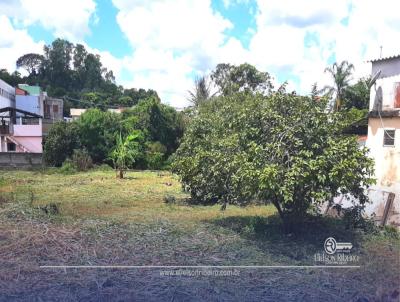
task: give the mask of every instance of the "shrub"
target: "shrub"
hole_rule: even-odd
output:
[[[51,127],[47,136],[45,139],[43,149],[43,154],[45,163],[52,166],[60,167],[66,159],[72,155],[74,149],[79,148],[78,130],[75,123],[57,122]]]
[[[120,125],[121,119],[119,115],[115,113],[101,111],[98,109],[90,109],[80,116],[80,118],[76,121],[81,143],[87,150],[92,159],[96,163],[101,163],[106,159],[116,143],[116,139],[120,131]]]
[[[76,168],[75,167],[70,159],[66,159],[59,170],[60,173],[65,174],[72,174],[77,172]]]
[[[163,165],[164,167],[164,160],[166,151],[167,153],[167,148],[162,144],[159,142],[149,142],[147,145],[147,150],[145,154],[145,158],[146,164],[149,169],[156,170],[162,169]]]
[[[76,169],[78,171],[86,171],[94,166],[91,158],[89,154],[86,149],[75,149],[73,152],[71,160],[73,165]]]
[[[106,164],[103,164],[95,166],[95,170],[107,172],[105,171],[112,171],[113,169],[110,165]]]

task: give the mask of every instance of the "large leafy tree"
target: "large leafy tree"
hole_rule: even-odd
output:
[[[29,53],[20,57],[16,62],[17,69],[18,68],[24,68],[29,74],[30,75],[36,75],[39,71],[40,68],[43,63],[44,58],[42,55],[33,53]]]
[[[61,88],[65,90],[69,90],[72,77],[71,66],[72,54],[73,48],[73,44],[66,40],[60,39],[55,39],[51,45],[44,46],[44,56],[45,58],[43,64],[43,76],[51,86]]]
[[[335,62],[332,66],[326,68],[325,71],[331,75],[333,81],[333,85],[325,87],[330,95],[334,97],[335,101],[334,107],[334,111],[340,111],[344,98],[346,90],[349,86],[349,82],[354,68],[353,64],[343,60],[340,64]]]
[[[143,131],[148,141],[158,141],[167,148],[167,155],[172,154],[177,149],[180,139],[183,134],[183,126],[182,117],[173,107],[163,104],[155,97],[151,97],[141,101],[133,108],[123,113],[124,119],[130,118],[135,120],[135,128]]]
[[[264,94],[269,92],[272,88],[271,77],[267,72],[262,72],[258,70],[253,66],[247,63],[242,64],[238,66],[223,63],[217,65],[215,69],[211,74],[211,78],[222,95],[227,95],[239,92],[249,92],[254,93],[258,92]]]
[[[257,200],[274,204],[286,225],[302,220],[309,211],[315,209],[322,203],[341,193],[353,195],[362,204],[366,202],[365,188],[372,182],[372,162],[367,156],[367,149],[359,148],[355,137],[343,135],[343,129],[348,126],[348,121],[339,113],[325,114],[326,102],[279,91],[268,97],[259,95],[238,94],[217,98],[201,107],[199,113],[189,125],[177,153],[173,168],[180,175],[183,185],[191,194],[193,198],[201,201],[244,204],[252,200]]]
[[[86,148],[94,162],[97,163],[104,161],[108,156],[115,145],[117,136],[121,132],[126,135],[125,129],[123,127],[121,121],[121,116],[115,113],[108,112],[104,112],[98,109],[90,109],[83,114],[76,122],[78,129],[78,134],[82,145]]]

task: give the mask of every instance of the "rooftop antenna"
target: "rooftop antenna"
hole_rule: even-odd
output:
[[[380,58],[382,58],[382,52],[383,46],[380,46]]]

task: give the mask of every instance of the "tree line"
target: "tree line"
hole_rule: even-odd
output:
[[[153,97],[142,100],[135,106],[119,114],[98,109],[89,109],[76,120],[71,122],[59,122],[53,125],[44,141],[44,160],[49,165],[61,167],[66,160],[71,158],[75,150],[84,150],[95,164],[105,163],[117,167],[116,164],[123,162],[124,168],[153,169],[167,169],[169,164],[169,158],[176,150],[183,134],[184,126],[183,116],[172,107],[161,103],[158,99]],[[115,156],[126,138],[135,136],[135,141],[125,146],[129,154],[135,153],[135,157],[130,156],[128,161]]]
[[[22,76],[20,72],[16,71],[11,73],[4,69],[0,69],[0,78],[7,82],[12,86],[16,86],[21,83],[26,83],[32,85],[37,85],[46,90],[49,96],[60,97],[68,96],[64,102],[64,115],[69,117],[69,111],[70,107],[87,108],[96,107],[102,109],[112,106],[130,107],[137,104],[141,100],[150,97],[159,98],[156,91],[149,89],[150,90],[132,88],[128,89],[116,84],[113,71],[109,70],[103,66],[99,55],[88,52],[83,44],[75,44],[63,39],[56,39],[50,44],[44,46],[43,54],[31,53],[25,54],[18,58],[15,65],[19,69],[23,69],[27,72],[27,76]]]

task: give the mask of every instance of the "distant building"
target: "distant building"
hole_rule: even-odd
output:
[[[71,108],[70,111],[70,115],[72,119],[73,120],[74,120],[78,119],[81,115],[87,111],[87,109],[73,108]]]
[[[376,81],[371,88],[370,99],[368,129],[368,137],[366,145],[370,150],[370,156],[375,160],[375,177],[377,181],[376,185],[371,188],[376,192],[371,193],[371,199],[381,199],[387,201],[382,208],[383,216],[387,211],[388,223],[394,223],[400,226],[400,55],[396,56],[376,59],[371,61],[372,65],[372,72],[371,76],[376,78]]]
[[[63,99],[49,98],[46,92],[43,92],[39,86],[33,86],[22,84],[15,88],[0,80],[1,93],[0,102],[0,152],[23,152],[42,153],[42,143],[43,137],[47,135],[49,129],[54,122],[63,120]]]
[[[71,108],[70,111],[70,115],[72,120],[76,120],[77,119],[84,113],[89,109],[77,108]],[[120,114],[121,113],[127,109],[129,109],[125,107],[121,107],[119,108],[111,108],[107,109],[107,111]]]
[[[13,87],[2,80],[0,78],[0,108],[9,107],[15,107],[15,91],[14,87]]]

